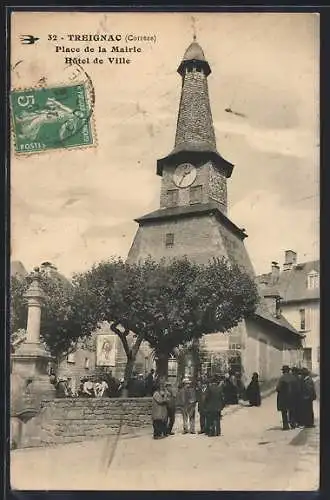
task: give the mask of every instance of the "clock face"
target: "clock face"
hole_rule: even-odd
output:
[[[196,177],[196,169],[192,164],[188,163],[183,163],[176,168],[174,173],[173,176],[173,180],[176,185],[177,186],[181,188],[187,187],[191,185],[194,181]]]

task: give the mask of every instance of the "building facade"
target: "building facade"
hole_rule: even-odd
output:
[[[272,287],[276,286],[280,295],[280,305],[283,316],[304,336],[303,345],[303,364],[315,373],[319,373],[320,345],[320,265],[319,261],[312,261],[297,263],[297,253],[288,249],[285,253],[282,269],[277,262],[273,262],[269,273],[258,276],[258,281],[262,287],[264,294]]]
[[[181,95],[174,148],[168,155],[157,161],[157,175],[161,176],[160,209],[136,219],[139,226],[128,256],[128,262],[134,263],[145,260],[149,255],[156,260],[185,256],[197,263],[204,264],[214,257],[225,257],[231,262],[236,263],[255,280],[255,273],[244,243],[247,233],[234,224],[228,216],[227,181],[231,177],[234,166],[220,155],[217,149],[208,90],[208,79],[211,69],[199,44],[195,40],[187,49],[177,71],[182,79]],[[283,361],[289,358],[296,361],[301,354],[301,335],[280,313],[276,305],[278,301],[277,295],[265,298],[261,292],[261,300],[254,317],[243,321],[238,327],[225,334],[218,332],[206,336],[204,340],[204,349],[213,360],[222,358],[225,366],[229,360],[237,367],[240,363],[245,378],[249,379],[254,371],[258,371],[265,381],[278,377]]]

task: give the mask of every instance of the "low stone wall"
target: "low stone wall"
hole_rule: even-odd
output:
[[[64,398],[50,401],[42,401],[40,411],[37,416],[25,423],[18,422],[20,429],[16,432],[19,436],[16,440],[16,447],[23,448],[29,447],[62,444],[69,442],[75,442],[93,438],[117,434],[120,428],[121,434],[133,433],[142,428],[151,427],[151,416],[152,398],[122,398],[118,399],[106,398]]]

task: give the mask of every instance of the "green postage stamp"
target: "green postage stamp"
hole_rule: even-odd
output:
[[[93,144],[93,134],[91,125],[92,107],[89,103],[85,87],[82,83],[77,85],[46,88],[38,88],[22,90],[12,90],[11,95],[11,103],[13,130],[15,138],[15,153],[30,153],[53,149],[89,146]]]

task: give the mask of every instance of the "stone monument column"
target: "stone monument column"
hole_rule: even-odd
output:
[[[12,424],[15,428],[19,427],[17,421],[21,422],[26,422],[36,415],[37,415],[40,409],[40,403],[42,399],[55,399],[55,388],[50,382],[48,371],[48,363],[53,359],[46,350],[40,340],[40,330],[42,306],[44,295],[40,285],[40,273],[37,267],[30,276],[30,285],[25,295],[27,301],[28,313],[26,339],[20,346],[15,353],[11,355],[12,366],[11,383],[11,410]]]
[[[25,297],[27,300],[28,310],[28,314],[26,336],[26,342],[29,344],[39,344],[40,342],[41,309],[42,307],[43,293],[40,287],[39,282],[38,276],[36,275],[33,280],[30,286],[25,295]]]

